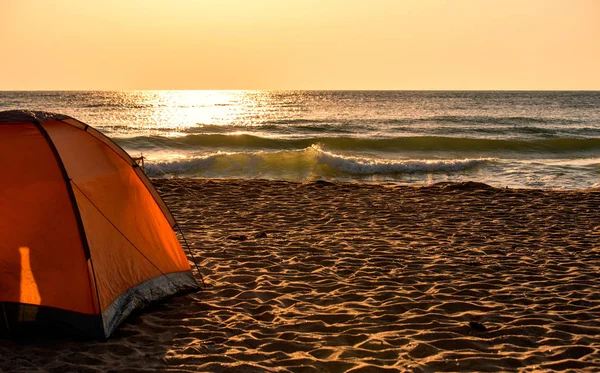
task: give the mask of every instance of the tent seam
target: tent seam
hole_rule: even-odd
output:
[[[166,203],[158,193],[145,173],[142,171],[143,176],[148,180],[148,184],[143,180],[141,175],[134,171],[134,173],[148,191],[159,207],[161,211],[169,223],[170,218],[174,223],[171,227],[174,231],[176,227],[182,236],[194,264],[204,286],[206,288],[204,281],[203,276],[198,267],[198,264],[189,246],[181,228],[181,226]],[[100,141],[118,156],[126,161],[133,169],[140,168],[138,164],[133,159],[122,147],[115,142],[110,140],[107,136],[96,130],[102,137],[96,136],[95,133],[88,132],[88,128],[92,128],[87,124],[82,122],[74,118],[69,117],[69,119],[73,120],[83,125],[83,131]],[[108,140],[126,156],[125,158],[104,140]],[[150,189],[151,186],[156,192],[156,198]],[[77,127],[67,122],[64,122],[76,128]],[[157,198],[159,198],[162,203],[158,203]]]
[[[134,249],[142,255],[142,257],[146,259],[155,269],[159,271],[160,274],[170,280],[167,274],[162,271],[153,261],[144,254],[144,252],[137,247],[112,221],[110,218],[103,213],[100,209],[85,193],[75,182],[71,180],[71,184],[75,186],[78,190],[92,205],[106,220]],[[174,285],[176,284],[171,281]]]
[[[45,139],[53,154],[63,177],[70,200],[77,226],[78,226],[79,234],[86,259],[90,261],[90,265],[95,292],[90,288],[90,292],[92,296],[95,294],[98,307],[99,317],[103,333],[104,331],[104,327],[102,317],[102,309],[99,296],[94,266],[85,229],[77,201],[71,184],[72,182],[69,176],[63,161],[55,145],[50,136],[39,120],[34,118],[33,121],[36,127]]]

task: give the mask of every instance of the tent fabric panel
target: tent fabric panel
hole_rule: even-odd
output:
[[[92,127],[88,127],[86,131],[109,147],[129,164],[136,167],[136,173],[153,197],[155,201],[159,206],[172,227],[176,227],[176,222],[170,211],[148,178],[142,170],[137,167],[137,163],[125,151],[103,134]]]
[[[100,313],[93,303],[92,292],[89,286],[89,273],[71,199],[57,160],[46,139],[34,124],[9,124],[5,122],[0,128],[0,164],[3,174],[0,184],[0,274],[0,301],[46,306],[88,314]]]
[[[96,277],[96,283],[99,301],[102,312],[117,298],[130,288],[151,278],[162,275],[161,271],[152,263],[143,256],[106,218],[79,189],[73,188],[77,200],[82,219],[87,228],[87,237],[91,255],[91,260]]]
[[[136,166],[135,171],[139,178],[144,184],[155,200],[160,207],[172,228],[176,227],[177,223],[175,219],[166,205],[142,169]]]
[[[155,277],[129,289],[121,295],[103,312],[102,316],[105,336],[108,338],[119,324],[127,318],[135,309],[142,308],[153,302],[157,301],[165,297],[175,294],[200,289],[190,270],[185,272],[172,273]]]
[[[97,282],[101,308],[103,311],[124,291],[160,274],[190,270],[190,266],[177,238],[163,212],[136,173],[135,168],[102,141],[84,131],[72,126],[53,121],[42,123],[59,150],[73,186],[86,231]],[[116,275],[120,280],[114,281]]]

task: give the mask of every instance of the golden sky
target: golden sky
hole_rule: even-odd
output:
[[[125,89],[495,89],[582,89],[600,90],[600,0],[166,0],[0,0],[0,90]]]

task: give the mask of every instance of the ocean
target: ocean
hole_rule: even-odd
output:
[[[600,186],[600,92],[580,91],[555,92],[527,91],[108,91],[60,91],[18,92],[2,91],[0,95],[0,110],[24,109],[50,111],[69,115],[99,129],[135,157],[144,156],[147,175],[158,178],[186,177],[199,178],[254,178],[299,181],[319,180],[408,184],[430,184],[438,182],[476,181],[499,187],[555,189],[582,189]]]

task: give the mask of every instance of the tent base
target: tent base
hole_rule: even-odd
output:
[[[58,309],[50,307],[16,303],[4,302],[0,304],[0,336],[12,338],[16,337],[21,338],[36,335],[52,335],[75,336],[88,338],[101,339],[105,338],[102,332],[102,322],[99,315],[92,315]]]
[[[102,340],[107,339],[112,333],[132,312],[140,309],[174,295],[195,291],[200,288],[191,272],[187,271],[158,276],[128,290],[119,297],[106,309],[102,315],[91,315],[49,307],[9,302],[0,302],[0,337],[19,338],[33,335],[66,336],[72,336]]]
[[[116,328],[122,322],[135,310],[143,308],[150,304],[166,297],[184,292],[197,291],[200,287],[190,271],[171,273],[158,276],[129,289],[120,296],[103,312],[102,316],[105,338],[108,338]]]

